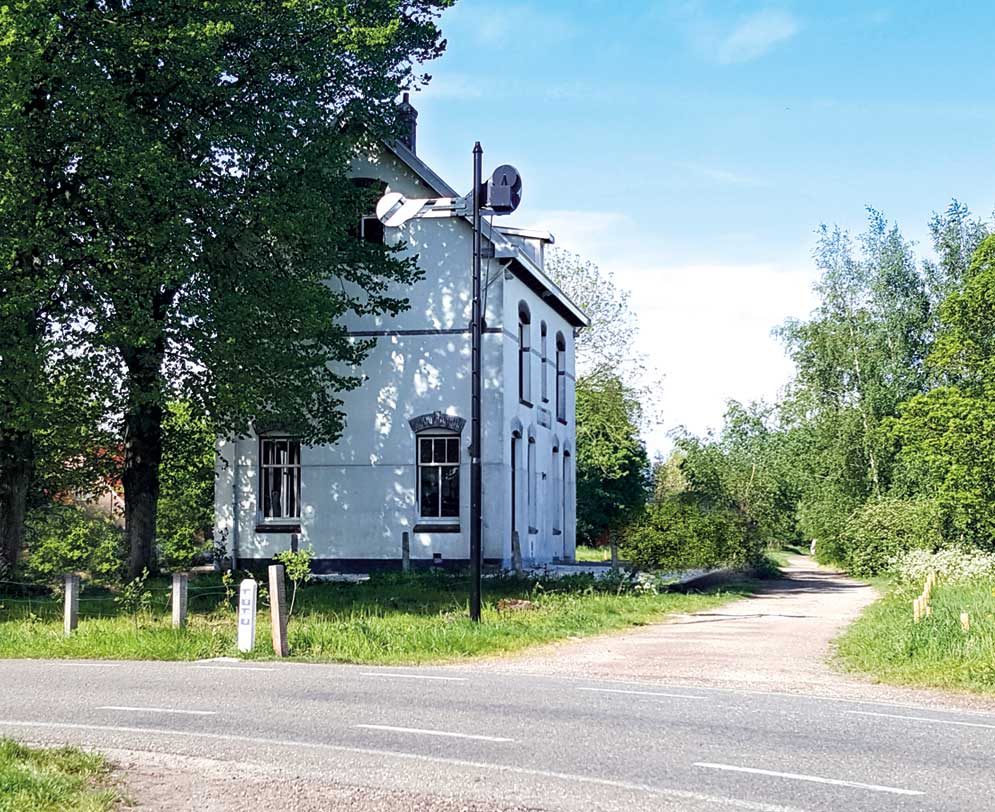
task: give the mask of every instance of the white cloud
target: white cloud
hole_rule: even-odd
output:
[[[789,12],[773,8],[765,8],[740,17],[732,22],[720,19],[701,2],[688,2],[679,7],[676,13],[692,44],[704,57],[721,65],[740,64],[760,58],[777,45],[794,37],[800,29],[799,21]]]
[[[783,11],[769,9],[757,12],[744,18],[729,32],[716,43],[715,57],[720,64],[730,64],[747,62],[761,57],[777,44],[793,37],[799,30],[799,24],[792,15]]]
[[[665,422],[646,436],[650,452],[664,452],[672,445],[666,433],[682,425],[698,435],[721,427],[726,400],[774,399],[789,380],[794,369],[770,331],[789,317],[806,317],[816,303],[811,289],[815,271],[789,271],[773,265],[724,265],[634,268],[604,265],[613,272],[619,284],[632,292],[631,302],[640,326],[637,348],[664,377],[660,408]]]

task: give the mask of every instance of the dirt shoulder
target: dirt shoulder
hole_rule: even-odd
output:
[[[689,615],[674,615],[663,622],[620,634],[550,645],[508,658],[482,662],[474,668],[569,677],[692,685],[712,688],[791,693],[914,704],[941,702],[944,706],[995,709],[995,699],[963,694],[953,694],[881,685],[858,675],[840,673],[831,666],[834,638],[878,596],[873,588],[833,570],[820,567],[807,557],[793,556],[783,578],[765,582],[756,594],[716,609]]]

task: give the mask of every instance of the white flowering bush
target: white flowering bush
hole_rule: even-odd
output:
[[[923,550],[912,550],[891,559],[889,563],[889,571],[901,582],[913,584],[922,584],[930,572],[935,573],[939,580],[949,583],[960,583],[981,580],[995,580],[995,554],[967,550],[956,548],[948,548],[934,553]]]

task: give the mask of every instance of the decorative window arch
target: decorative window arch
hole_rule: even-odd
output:
[[[518,376],[519,399],[523,403],[531,407],[531,314],[527,304],[521,300],[518,310],[518,331],[519,353]]]
[[[562,332],[557,332],[556,337],[556,416],[558,421],[565,424],[567,412],[566,359],[566,341]]]

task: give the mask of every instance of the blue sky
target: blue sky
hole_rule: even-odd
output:
[[[665,423],[647,433],[651,450],[667,448],[667,431],[681,424],[698,433],[720,424],[726,398],[773,398],[792,370],[769,330],[789,316],[804,316],[813,307],[811,251],[816,227],[824,221],[859,230],[868,204],[898,221],[906,236],[925,244],[927,218],[955,197],[985,216],[995,208],[995,59],[991,58],[995,11],[989,2],[652,2],[641,0],[460,1],[440,22],[450,43],[446,55],[428,67],[434,81],[413,100],[419,111],[419,153],[453,185],[468,188],[472,142],[479,138],[485,149],[485,171],[500,163],[515,163],[525,179],[523,204],[513,219],[516,225],[548,227],[561,245],[595,261],[631,291],[641,330],[641,349],[665,378],[659,395]]]

